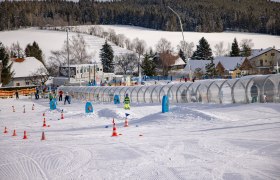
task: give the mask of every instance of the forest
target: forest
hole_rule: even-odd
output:
[[[0,31],[9,30],[33,26],[59,26],[92,24],[129,25],[144,27],[154,29],[170,31],[179,31],[180,27],[178,17],[167,7],[169,6],[177,12],[181,18],[184,31],[203,32],[217,32],[228,31],[249,32],[280,35],[280,3],[264,0],[121,0],[117,0],[109,2],[96,2],[92,0],[81,0],[78,2],[55,0],[35,1],[4,1],[0,2]]]

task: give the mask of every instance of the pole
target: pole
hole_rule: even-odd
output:
[[[91,69],[89,64],[89,85],[91,83],[90,78],[90,73]]]
[[[94,87],[96,83],[95,77],[95,73],[96,65],[94,63],[94,79],[93,83]]]
[[[68,83],[70,83],[70,67],[69,54],[69,44],[68,31],[69,31],[67,27],[67,53],[68,67]]]
[[[175,14],[176,14],[177,18],[178,17],[180,24],[182,34],[183,40],[184,45],[185,45],[185,41],[183,32],[183,28],[182,24],[181,19],[178,13],[173,10],[170,6],[166,6]],[[192,79],[192,75],[190,65],[189,58],[187,56],[186,52],[183,52],[187,60],[187,64],[189,69],[189,75],[190,79]]]

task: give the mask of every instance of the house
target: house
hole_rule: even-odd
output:
[[[240,67],[243,63],[245,59],[244,57],[214,57],[216,58],[212,61],[215,65],[217,73],[220,76],[232,76],[234,79],[237,75],[238,77],[240,74],[239,65]],[[185,67],[184,71],[188,74],[190,73],[199,78],[200,77],[207,72],[205,68],[207,64],[211,63],[211,61],[209,60],[194,60],[190,59],[189,62],[189,67],[188,65],[186,66]]]
[[[262,50],[253,50],[251,56],[247,57],[215,57],[213,61],[215,65],[217,74],[220,76],[230,76],[233,78],[238,77],[242,75],[265,74],[272,74],[277,72],[277,68],[280,63],[280,51],[273,48],[269,48]],[[186,66],[184,70],[187,74],[191,73],[195,75],[201,76],[201,75],[206,73],[205,66],[212,61],[206,60],[189,60],[189,65]]]
[[[103,74],[103,70],[102,65],[101,63],[98,63],[94,64],[81,64],[69,65],[69,68],[68,65],[62,66],[59,67],[59,77],[63,77],[68,78],[68,70],[70,67],[70,72],[71,82],[77,81],[75,82],[93,82],[94,79],[94,77],[96,82],[100,82],[102,80],[104,72]]]
[[[174,75],[179,74],[183,72],[186,65],[186,64],[182,58],[178,56],[174,56],[176,57],[175,62],[174,64],[170,65],[170,70],[169,74],[172,75]]]
[[[254,74],[271,74],[276,72],[277,70],[277,64],[280,64],[280,51],[274,48],[270,48],[272,47],[268,48],[263,50],[262,49],[258,51],[256,50],[254,50],[251,56],[247,57],[253,69],[251,73]]]
[[[37,82],[33,82],[38,80],[36,78],[36,77],[41,76],[42,78],[47,76],[46,71],[47,73],[47,71],[44,65],[39,60],[34,57],[27,57],[23,58],[12,58],[11,61],[13,64],[11,68],[11,71],[15,72],[14,73],[12,80],[9,85],[12,86],[30,86]]]

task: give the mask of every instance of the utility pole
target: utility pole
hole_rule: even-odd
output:
[[[68,67],[68,83],[70,83],[70,66],[69,53],[69,42],[68,33],[69,29],[67,27],[67,53]]]
[[[166,6],[178,17],[179,20],[182,33],[183,41],[183,42],[185,46],[185,41],[183,31],[183,26],[181,20],[181,19],[178,13],[173,10],[170,6]],[[192,75],[191,71],[189,58],[187,56],[186,52],[183,52],[187,60],[187,64],[189,69],[189,75],[190,81],[192,79]]]

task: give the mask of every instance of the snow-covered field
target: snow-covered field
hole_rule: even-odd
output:
[[[29,28],[27,29],[12,31],[4,31],[0,32],[0,40],[4,45],[9,46],[13,43],[20,42],[21,47],[25,48],[28,43],[33,43],[33,40],[37,42],[43,51],[47,62],[52,50],[59,50],[62,48],[63,44],[66,39],[66,32],[39,30],[36,28]],[[252,39],[255,49],[263,49],[275,46],[275,48],[280,49],[280,36],[276,36],[260,34],[248,33],[229,32],[217,33],[206,33],[188,32],[184,32],[185,40],[188,42],[193,42],[196,46],[201,38],[205,37],[209,43],[214,52],[214,46],[220,42],[224,42],[224,48],[226,49],[231,46],[234,38],[236,37],[239,43],[243,39]],[[106,30],[111,29],[115,30],[117,34],[124,34],[128,39],[132,40],[137,37],[146,41],[148,47],[155,48],[155,46],[161,38],[165,38],[171,42],[172,46],[175,51],[177,46],[182,39],[182,35],[181,32],[176,32],[160,31],[149,29],[131,26],[109,25],[100,25]],[[93,60],[99,61],[99,52],[103,45],[105,40],[94,36],[83,34],[84,37],[88,46],[88,50],[93,56]],[[115,55],[123,54],[130,51],[127,50],[114,45],[112,45]],[[82,30],[80,31],[85,31],[93,26],[79,26],[76,28]],[[72,36],[76,33],[70,33],[69,36]]]
[[[35,40],[39,45],[42,50],[45,57],[46,62],[51,55],[51,51],[56,50],[61,50],[65,41],[67,40],[67,32],[56,31],[40,30],[36,28],[29,28],[27,29],[18,30],[10,31],[0,31],[0,41],[6,46],[10,47],[14,43],[20,42],[19,43],[24,50],[27,44],[32,44]],[[95,59],[98,63],[99,59],[99,53],[101,48],[105,41],[105,39],[90,35],[82,34],[86,42],[88,51],[92,56],[93,62]],[[110,43],[112,46],[115,55],[123,54],[129,52],[127,49],[121,48],[117,46]],[[69,32],[69,39],[77,33]]]
[[[64,109],[65,119],[61,120],[59,111],[49,111],[48,100],[33,100],[20,96],[20,100],[10,99],[0,99],[0,126],[1,130],[0,141],[0,179],[37,179],[92,179],[97,180],[106,179],[143,179],[147,180],[160,179],[280,179],[280,104],[237,104],[225,105],[203,104],[184,104],[172,105],[169,113],[162,114],[160,104],[132,104],[131,110],[127,111],[123,109],[121,105],[116,105],[105,103],[94,103],[94,113],[90,115],[84,115],[84,102],[74,101],[69,105],[58,104],[58,110]],[[118,137],[112,137],[112,121],[114,117],[117,125]],[[129,120],[129,127],[123,127],[125,112],[130,113]],[[43,128],[43,113],[45,111],[48,128]],[[41,132],[45,130],[46,140],[41,142]],[[23,130],[27,131],[28,139],[23,140]],[[12,138],[12,132],[16,128],[17,136]],[[8,129],[8,134],[3,134],[5,125]],[[22,113],[24,104],[26,108],[26,113]],[[31,110],[33,102],[36,110]],[[16,112],[11,112],[14,105]]]

